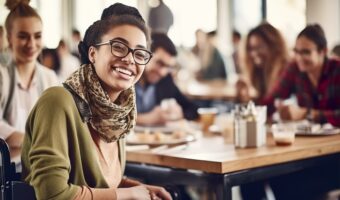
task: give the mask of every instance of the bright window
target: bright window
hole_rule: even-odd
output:
[[[85,0],[75,0],[75,28],[77,28],[81,33],[83,37],[87,28],[95,21],[100,19],[103,9],[117,2],[121,2],[127,5],[135,7],[137,6],[137,0],[126,0],[122,1],[114,0],[97,0],[87,1],[84,4]]]
[[[211,31],[217,28],[217,0],[164,0],[165,4],[170,8],[173,13],[174,17],[174,22],[173,26],[169,29],[169,37],[173,40],[176,45],[182,45],[188,47],[192,47],[195,43],[195,32],[197,29],[201,29],[205,31]]]
[[[246,0],[233,0],[233,2],[234,8],[233,6],[234,11],[233,15],[234,19],[233,20],[234,24],[234,28],[244,35],[246,35],[249,31],[251,29],[256,26],[261,22],[262,18],[261,7],[262,5],[261,0],[250,0],[252,1]]]
[[[0,9],[0,25],[4,26],[5,22],[5,20],[9,12],[10,11],[6,8],[8,7],[3,6],[5,5],[5,0],[0,0],[0,6],[1,4]]]
[[[61,1],[59,0],[50,0],[46,1],[40,0],[31,0],[30,4],[29,5],[36,9],[40,16],[43,21],[43,44],[48,47],[51,48],[55,48],[57,45],[60,39],[61,31],[61,15],[60,11],[61,7]],[[0,20],[1,18],[0,24],[4,26],[5,20],[9,12],[9,10],[4,6],[0,6]],[[5,0],[0,0],[0,5],[4,5],[5,4]]]
[[[61,1],[59,0],[40,0],[38,5],[39,7],[39,13],[43,21],[43,42],[46,47],[51,48],[56,48],[59,42],[61,35],[61,22],[62,24],[61,17]],[[33,3],[32,6],[34,6]]]
[[[300,0],[267,0],[267,17],[269,22],[281,31],[290,47],[294,45],[297,34],[305,27],[306,23],[306,1]]]

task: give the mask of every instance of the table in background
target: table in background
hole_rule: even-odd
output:
[[[182,92],[183,92],[188,98],[198,100],[224,100],[222,101],[231,100],[235,100],[236,96],[236,91],[235,84],[229,83],[228,81],[224,80],[201,81],[192,80],[191,81],[185,82],[177,82],[177,84]],[[255,98],[256,97],[256,93],[254,89],[253,88],[250,92],[251,97]]]
[[[203,184],[214,184],[215,191],[218,199],[231,199],[231,187],[259,180],[265,180],[269,178],[294,172],[314,166],[323,163],[327,164],[331,162],[340,165],[339,161],[340,155],[340,135],[317,137],[297,137],[294,144],[290,146],[276,146],[271,135],[267,139],[267,145],[262,147],[257,148],[235,149],[232,143],[225,144],[222,137],[217,136],[201,138],[189,144],[186,148],[168,152],[165,150],[159,153],[146,150],[142,151],[128,151],[126,174],[133,177],[143,179],[149,183],[160,184],[182,184],[186,185]],[[335,177],[340,180],[339,171]]]

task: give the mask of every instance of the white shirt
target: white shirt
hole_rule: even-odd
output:
[[[17,69],[15,69],[15,73],[16,79],[12,101],[12,107],[11,111],[7,117],[8,121],[7,122],[1,118],[0,121],[0,137],[5,139],[11,135],[15,131],[25,132],[25,128],[26,120],[31,110],[44,90],[50,87],[59,85],[58,79],[55,73],[51,70],[39,64],[37,64],[30,86],[26,89],[23,88],[21,82]],[[4,81],[9,81],[9,78],[7,79],[4,78]]]

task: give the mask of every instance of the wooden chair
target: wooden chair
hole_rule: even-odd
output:
[[[1,189],[0,200],[21,200],[23,199],[28,200],[32,200],[36,199],[33,187],[24,182],[20,181],[21,175],[21,174],[16,172],[15,165],[15,163],[11,162],[9,148],[7,144],[4,140],[0,138],[0,177]]]

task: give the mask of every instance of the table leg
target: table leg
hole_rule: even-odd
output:
[[[228,177],[229,176],[225,175],[220,178],[223,180],[218,181],[218,184],[216,184],[216,194],[217,200],[232,200],[232,186],[233,185],[229,184]]]

